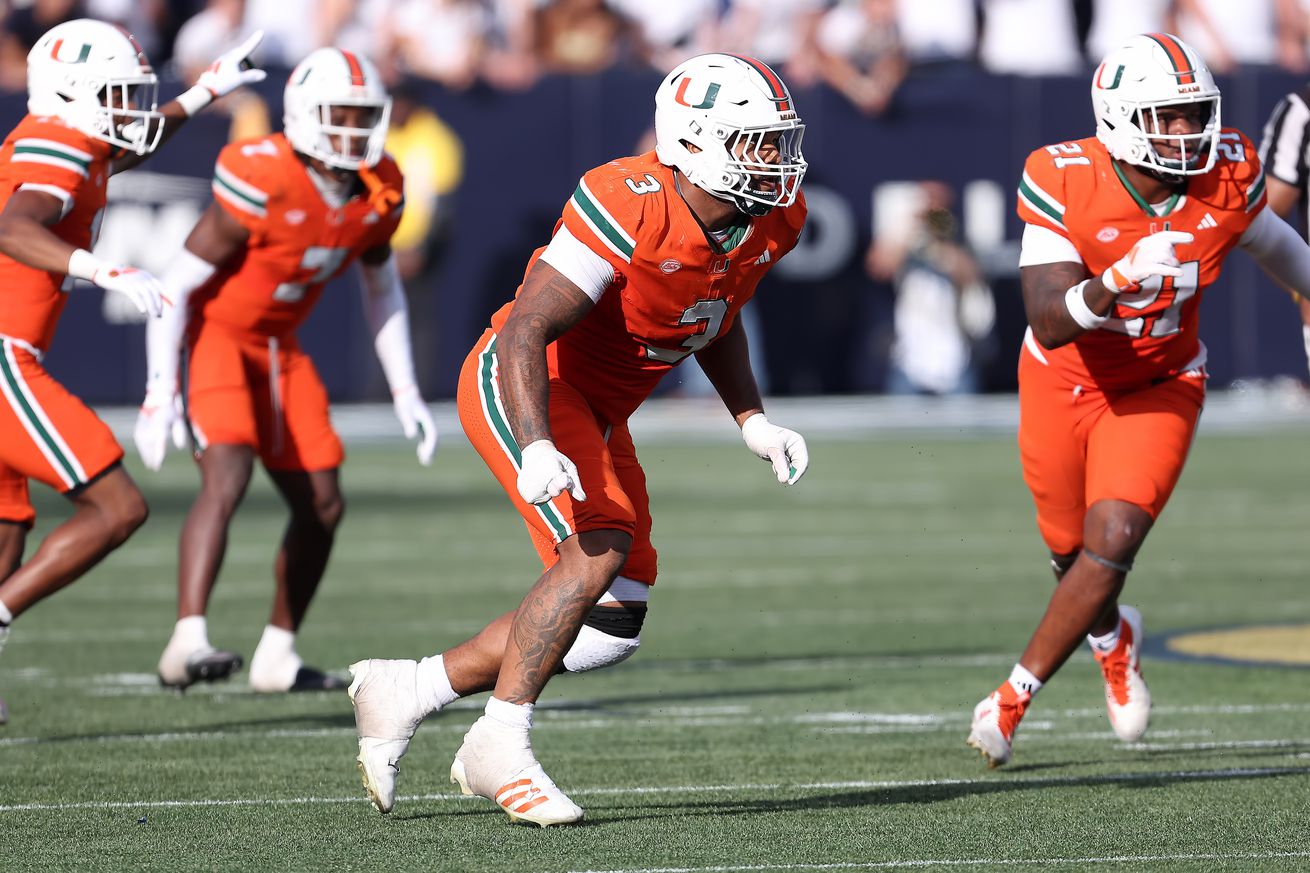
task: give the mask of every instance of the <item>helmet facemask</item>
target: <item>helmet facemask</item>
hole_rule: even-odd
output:
[[[150,154],[158,145],[163,134],[164,116],[158,110],[158,79],[151,73],[132,79],[117,79],[106,83],[100,92],[101,107],[96,110],[93,125],[95,131],[92,135],[139,155]]]
[[[1171,101],[1140,105],[1131,123],[1145,145],[1140,160],[1130,162],[1166,176],[1178,177],[1205,174],[1213,167],[1217,159],[1217,151],[1220,128],[1220,97],[1216,95],[1188,102]],[[1200,129],[1197,133],[1178,134],[1155,132],[1168,129],[1169,121],[1161,119],[1160,112],[1167,109],[1175,109],[1197,107],[1201,110]],[[1160,152],[1160,145],[1166,146],[1166,152],[1176,152],[1176,157],[1168,157]]]
[[[761,217],[777,206],[787,207],[794,203],[808,165],[800,151],[805,124],[795,121],[766,127],[741,130],[731,135],[725,146],[727,153],[723,165],[723,187],[710,189],[712,193],[730,199],[744,214]]]
[[[382,100],[342,100],[318,103],[308,107],[309,115],[317,130],[312,142],[296,147],[301,151],[335,169],[355,170],[376,164],[383,152],[391,107],[390,99]],[[340,119],[342,109],[359,109],[361,118],[353,124],[347,123],[350,119]],[[338,110],[338,120],[334,121],[334,110]]]

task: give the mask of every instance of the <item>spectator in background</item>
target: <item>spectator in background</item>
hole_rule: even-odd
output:
[[[291,68],[317,48],[335,44],[340,31],[351,21],[355,13],[356,0],[247,0],[244,27],[246,31],[263,30],[265,35],[261,50],[268,65]]]
[[[1232,73],[1238,66],[1276,63],[1291,72],[1304,73],[1307,69],[1304,41],[1303,12],[1296,0],[1176,0],[1177,21],[1175,33],[1194,46],[1215,74]]]
[[[488,11],[479,0],[399,0],[388,12],[383,28],[382,47],[376,54],[385,77],[393,81],[405,74],[440,83],[451,90],[465,90],[476,82],[486,54],[486,39],[491,24]]]
[[[1121,44],[1126,38],[1136,34],[1168,31],[1172,25],[1171,18],[1174,12],[1175,0],[1093,0],[1091,24],[1086,43],[1088,57],[1100,58]]]
[[[1080,71],[1084,64],[1078,41],[1073,7],[1070,0],[981,0],[984,19],[979,55],[980,61],[989,72],[1027,76],[1066,75]]]
[[[940,65],[973,61],[977,52],[977,18],[974,0],[934,0],[927,2],[920,0],[896,0],[898,28],[903,47],[911,66]]]
[[[527,89],[536,81],[540,73],[535,55],[536,35],[536,0],[491,0],[492,21],[488,39],[488,48],[483,73],[483,78],[495,87],[513,90]]]
[[[777,69],[793,87],[808,87],[819,80],[815,35],[818,23],[826,6],[825,0],[730,0],[720,37],[726,51],[751,56]]]
[[[644,50],[646,64],[664,72],[689,57],[713,51],[718,35],[718,0],[609,0],[610,7],[628,19],[636,29],[638,39]]]
[[[409,304],[413,350],[420,391],[426,396],[436,367],[436,324],[439,310],[435,275],[449,235],[453,210],[452,195],[463,177],[463,145],[458,135],[424,104],[421,93],[412,82],[401,82],[392,89],[392,110],[386,146],[404,176],[405,211],[390,241]]]
[[[178,32],[173,48],[173,64],[181,81],[194,81],[209,65],[211,59],[241,44],[247,34],[243,27],[247,0],[208,0],[204,9],[186,21]],[[212,112],[220,112],[231,117],[229,140],[263,136],[272,131],[267,104],[256,92],[248,88],[238,88],[213,104]]]
[[[879,117],[887,110],[897,89],[906,76],[908,66],[897,28],[897,12],[895,0],[859,0],[859,2],[843,4],[827,12],[820,21],[816,35],[821,76],[829,85],[840,92],[865,114]]]
[[[866,256],[866,270],[874,280],[892,282],[895,290],[894,335],[887,387],[888,393],[941,395],[977,392],[979,385],[979,364],[994,323],[994,301],[975,259],[958,237],[956,220],[951,211],[953,196],[950,188],[941,182],[925,181],[902,203],[905,214],[900,219],[884,214],[879,224],[893,229],[875,239]]]
[[[630,45],[636,32],[631,24],[606,6],[605,0],[556,0],[537,11],[535,30],[537,59],[543,71],[582,75],[597,73],[615,65],[626,43]]]
[[[5,17],[0,35],[0,86],[6,91],[17,92],[24,91],[27,86],[27,54],[43,34],[58,24],[86,16],[81,0],[35,0],[30,5],[12,9]]]
[[[166,0],[82,0],[88,17],[117,25],[129,32],[155,64],[160,65],[169,57],[170,52],[161,50],[160,30],[167,18],[168,6]]]

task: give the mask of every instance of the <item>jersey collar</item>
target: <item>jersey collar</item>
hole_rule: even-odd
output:
[[[1127,192],[1142,211],[1150,217],[1155,218],[1169,216],[1175,209],[1184,195],[1178,192],[1173,193],[1165,203],[1164,212],[1157,213],[1135,189],[1121,169],[1116,161],[1111,160],[1111,165],[1117,177]]]

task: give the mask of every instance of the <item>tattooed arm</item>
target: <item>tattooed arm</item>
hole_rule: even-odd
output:
[[[511,428],[519,446],[524,447],[536,441],[551,439],[548,411],[548,380],[546,360],[546,347],[561,336],[590,311],[595,303],[579,287],[539,258],[529,273],[497,340],[500,386]]]
[[[1086,331],[1072,316],[1065,300],[1069,289],[1087,279],[1087,272],[1083,264],[1071,262],[1055,262],[1021,267],[1020,272],[1022,290],[1027,318],[1036,339],[1044,348],[1053,349],[1071,342]],[[1106,288],[1100,278],[1092,278],[1082,290],[1087,307],[1097,316],[1107,316],[1113,309],[1116,295]]]

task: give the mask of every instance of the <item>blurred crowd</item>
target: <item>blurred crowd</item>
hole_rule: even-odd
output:
[[[189,81],[208,60],[256,29],[265,30],[264,65],[290,67],[315,48],[332,44],[371,56],[392,82],[415,76],[458,90],[479,86],[521,90],[547,74],[591,74],[617,65],[667,70],[685,56],[713,50],[747,53],[776,66],[794,88],[825,81],[870,115],[883,113],[906,75],[942,64],[978,65],[992,72],[1020,75],[1055,75],[1081,73],[1123,34],[1167,30],[1193,43],[1221,75],[1247,65],[1277,65],[1299,74],[1307,70],[1310,0],[458,0],[0,0],[0,89],[23,89],[25,53],[38,35],[63,19],[90,16],[119,23],[134,33],[154,62]]]

